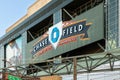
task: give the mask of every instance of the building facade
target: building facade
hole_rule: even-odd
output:
[[[20,71],[21,74],[25,71],[24,75],[29,75],[29,76],[35,73],[37,73],[38,74],[33,76],[50,75],[56,74],[59,75],[63,76],[63,80],[71,80],[70,75],[66,75],[68,74],[72,74],[73,70],[75,73],[75,65],[73,69],[74,61],[74,57],[77,57],[77,62],[76,66],[78,66],[79,66],[79,68],[77,67],[78,79],[79,80],[79,77],[88,76],[87,78],[82,78],[82,80],[89,80],[93,78],[93,80],[98,80],[101,78],[95,78],[94,74],[94,73],[87,73],[90,72],[100,71],[96,74],[106,73],[104,74],[109,75],[110,75],[103,71],[112,70],[119,70],[120,66],[120,55],[119,50],[120,52],[119,45],[120,45],[119,34],[120,29],[119,28],[119,0],[44,0],[37,0],[33,5],[28,8],[28,13],[15,23],[6,30],[6,34],[2,37],[0,39],[0,55],[1,53],[0,64],[1,71],[2,73],[5,68],[5,72],[17,71],[15,67],[17,67],[18,71],[22,69],[24,71]],[[120,79],[119,75],[119,71],[114,71],[113,74],[115,73],[118,74],[117,77],[113,78],[113,80],[116,78],[117,79],[115,80]],[[83,73],[84,71],[85,75],[81,75],[78,73]],[[69,76],[70,77],[69,78],[65,78],[65,75]],[[104,80],[110,79],[108,78],[104,78]],[[42,67],[45,66],[49,66],[49,68],[47,67]],[[106,68],[104,67],[102,66],[106,66]],[[101,76],[97,76],[95,77],[99,77]],[[48,61],[51,60],[53,61]],[[33,68],[35,69],[30,69]]]

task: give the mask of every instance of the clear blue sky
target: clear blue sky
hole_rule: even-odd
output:
[[[28,7],[33,4],[36,0],[0,0],[0,37],[4,35],[5,34],[5,30],[10,26],[13,24],[23,16],[26,14],[27,10]]]

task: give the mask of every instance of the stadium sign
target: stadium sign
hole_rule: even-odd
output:
[[[49,29],[49,37],[48,38],[54,49],[56,49],[59,41],[62,35],[62,21],[58,23],[50,28]]]
[[[33,57],[35,57],[44,53],[54,48],[55,49],[59,46],[65,45],[65,44],[76,41],[76,37],[80,36],[80,39],[83,40],[88,40],[88,36],[87,32],[92,23],[86,23],[86,19],[78,21],[66,21],[62,23],[63,22],[60,22],[55,25],[53,25],[50,29],[49,27],[49,31],[42,35],[39,41],[35,43],[35,46],[34,44],[33,49],[31,53],[33,54]]]

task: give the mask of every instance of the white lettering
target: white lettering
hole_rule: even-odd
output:
[[[65,28],[63,31],[63,37],[65,34]]]
[[[78,31],[81,31],[83,29],[83,25],[80,24],[78,27]]]
[[[70,33],[71,35],[73,30],[71,29],[74,27],[70,27]]]
[[[77,31],[76,29],[77,29],[75,25],[74,28],[74,32],[78,32]]]

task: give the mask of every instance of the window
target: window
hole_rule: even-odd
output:
[[[45,33],[45,32],[49,30],[47,29],[53,25],[53,15],[52,15],[48,17],[36,25],[32,27],[32,28],[27,31],[27,42],[29,42],[39,37]]]

